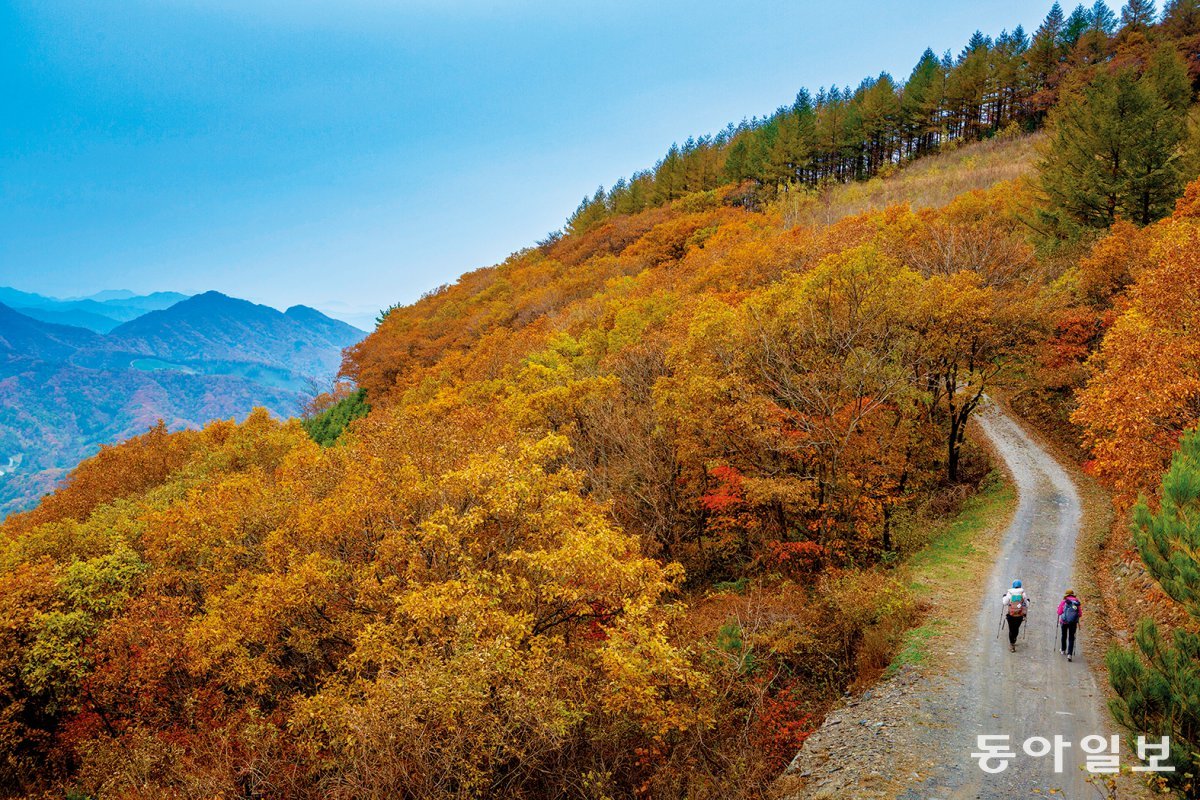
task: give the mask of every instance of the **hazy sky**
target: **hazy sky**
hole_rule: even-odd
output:
[[[0,0],[0,285],[67,297],[106,289],[220,291],[281,307],[301,302],[328,309],[370,310],[411,299],[469,269],[494,263],[559,227],[584,194],[654,162],[670,144],[790,102],[800,86],[852,85],[885,69],[903,80],[926,46],[958,53],[976,27],[991,35],[1021,23],[1032,33],[1051,0],[882,2],[689,2],[414,0],[79,0]]]

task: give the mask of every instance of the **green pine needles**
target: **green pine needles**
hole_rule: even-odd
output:
[[[1185,63],[1172,46],[1163,45],[1140,76],[1132,67],[1098,73],[1091,82],[1066,96],[1051,116],[1051,134],[1040,169],[1040,187],[1047,201],[1041,219],[1057,236],[1072,240],[1088,230],[1105,230],[1120,218],[1144,226],[1169,214],[1184,182],[1182,151],[1186,135],[1186,110],[1191,96]]]
[[[1135,731],[1171,738],[1171,760],[1178,770],[1169,777],[1184,797],[1200,797],[1200,786],[1194,785],[1193,777],[1200,751],[1200,634],[1182,627],[1172,631],[1168,640],[1151,618],[1141,620],[1135,635],[1135,649],[1113,648],[1107,656],[1110,680],[1118,696],[1109,706],[1120,723]],[[1143,497],[1134,510],[1133,539],[1150,573],[1168,595],[1180,603],[1194,622],[1200,624],[1200,429],[1186,433],[1162,482],[1161,504],[1156,512]]]
[[[353,420],[366,416],[370,409],[366,396],[366,390],[360,388],[315,416],[302,421],[301,424],[312,439],[322,446],[333,445]]]

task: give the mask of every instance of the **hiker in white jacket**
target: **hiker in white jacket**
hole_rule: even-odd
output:
[[[1015,645],[1021,625],[1025,620],[1029,602],[1029,597],[1020,580],[1014,580],[1011,588],[1003,595],[1002,603],[1009,632],[1008,636],[1010,645],[1010,651],[1015,652]]]

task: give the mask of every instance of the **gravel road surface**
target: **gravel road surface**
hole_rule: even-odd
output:
[[[950,618],[949,631],[939,637],[929,663],[905,668],[870,691],[834,710],[797,756],[778,785],[776,797],[924,800],[1011,800],[1015,798],[1064,797],[1073,800],[1100,798],[1097,788],[1089,785],[1080,744],[1085,737],[1116,733],[1103,706],[1103,693],[1079,641],[1072,664],[1058,651],[1056,605],[1072,583],[1082,512],[1079,493],[1065,469],[1011,418],[994,404],[978,413],[979,426],[1011,473],[1019,503],[1000,541],[997,558],[988,578],[964,601],[959,619],[944,609],[942,615]],[[1010,652],[1005,631],[997,635],[1002,617],[1001,598],[1016,577],[1023,581],[1032,603],[1016,653]],[[1015,755],[1002,773],[986,774],[972,757],[979,735],[1006,735]],[[1057,735],[1066,745],[1057,771],[1053,753],[1038,758],[1024,753],[1023,744],[1031,737],[1041,737],[1053,744]],[[1089,635],[1087,597],[1079,639]]]

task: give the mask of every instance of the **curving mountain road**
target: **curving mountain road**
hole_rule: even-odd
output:
[[[1071,664],[1057,650],[1056,604],[1072,583],[1082,512],[1079,493],[1067,472],[1012,419],[994,404],[978,413],[979,427],[1009,469],[1018,494],[1017,506],[997,545],[996,560],[984,582],[940,612],[949,622],[929,645],[929,661],[908,667],[831,712],[820,729],[807,740],[780,782],[779,794],[792,800],[825,800],[850,796],[859,800],[1004,800],[1045,796],[1084,800],[1100,796],[1088,783],[1080,744],[1086,736],[1115,734],[1103,701],[1103,694],[1080,643]],[[1002,616],[1001,597],[1014,578],[1022,579],[1032,600],[1029,617],[1015,654],[1009,651],[1006,632],[997,635]],[[1004,771],[988,775],[972,757],[979,735],[1006,735],[1015,754]],[[1054,742],[1057,735],[1066,744],[1058,772],[1052,755],[1034,758],[1021,747],[1032,736]],[[1080,628],[1080,639],[1090,638],[1090,605]],[[1126,783],[1120,796],[1142,796],[1140,789]]]
[[[1086,784],[1085,756],[1078,747],[1085,736],[1112,734],[1096,678],[1078,641],[1073,664],[1058,651],[1056,609],[1064,591],[1072,586],[1076,546],[1082,513],[1078,492],[1070,477],[1052,456],[1031,439],[1017,423],[993,405],[980,414],[979,425],[1010,470],[1019,494],[1018,508],[1002,540],[1001,549],[977,612],[969,670],[963,682],[962,760],[975,750],[976,734],[1007,734],[1017,755],[1003,773],[988,775],[978,768],[974,760],[952,796],[962,798],[1015,798],[1061,791],[1066,798],[1086,798],[1096,791]],[[1006,633],[996,636],[1002,613],[1000,599],[1014,578],[1022,579],[1031,599],[1029,616],[1015,654],[1009,651]],[[1036,759],[1022,752],[1021,743],[1034,735],[1052,741],[1057,735],[1072,746],[1063,751],[1062,772],[1055,772],[1053,754]],[[1088,635],[1086,613],[1079,637]]]

